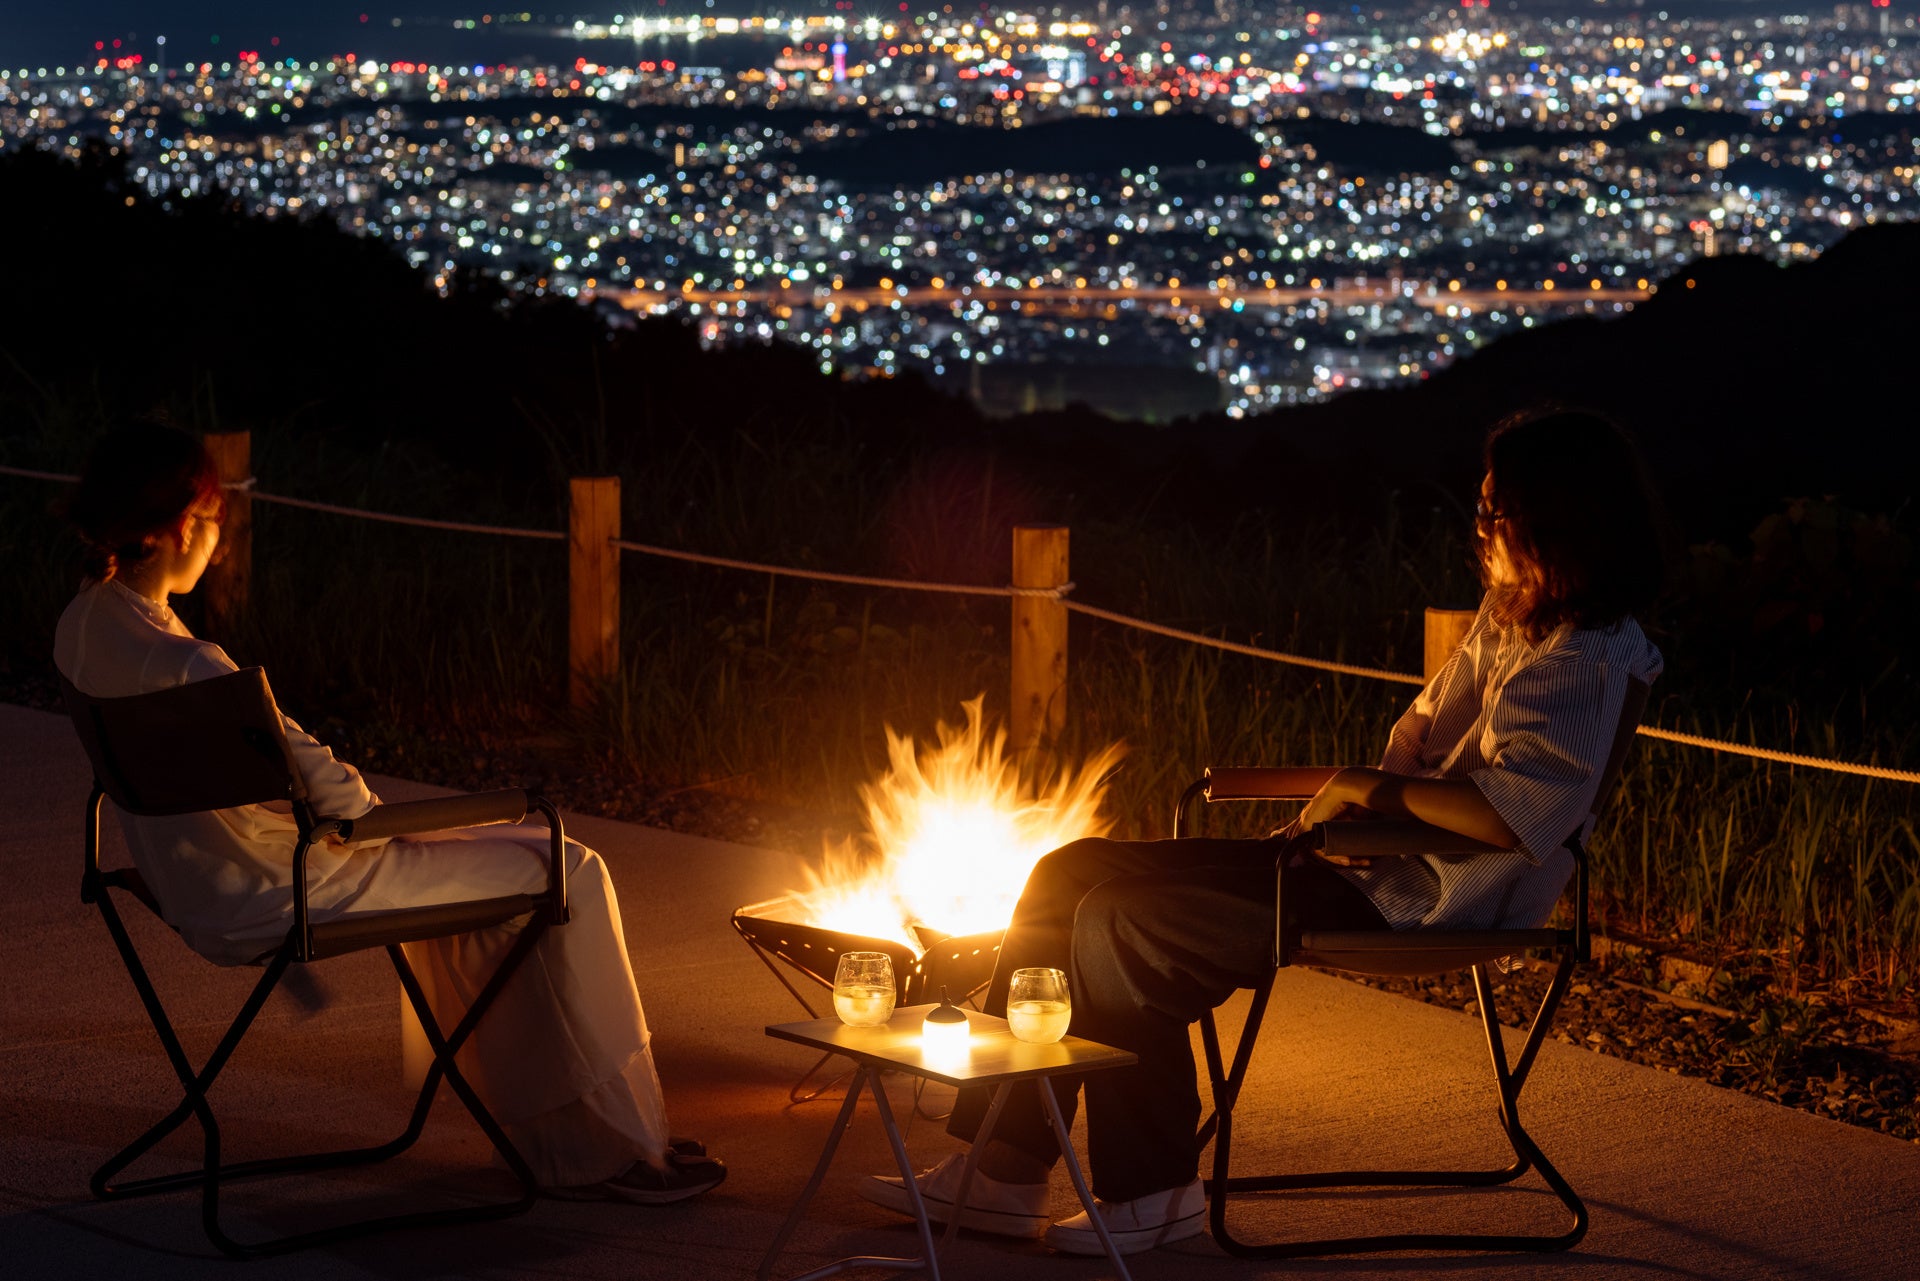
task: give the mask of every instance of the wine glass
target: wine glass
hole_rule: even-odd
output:
[[[892,1015],[896,1000],[896,989],[891,957],[883,951],[849,951],[841,954],[837,963],[833,994],[835,1012],[844,1024],[855,1027],[874,1027],[886,1024]]]
[[[1012,1036],[1022,1041],[1041,1044],[1057,1042],[1066,1034],[1070,1019],[1070,1000],[1066,975],[1057,968],[1036,967],[1016,969],[1011,978],[1007,1019]]]

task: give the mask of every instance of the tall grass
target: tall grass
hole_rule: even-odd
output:
[[[983,690],[991,713],[1005,710],[1008,603],[800,583],[628,555],[623,566],[622,668],[592,714],[564,712],[565,544],[405,529],[256,504],[254,613],[242,632],[218,638],[240,663],[265,662],[288,709],[347,755],[429,772],[497,743],[534,741],[660,790],[707,787],[826,812],[845,812],[884,759],[883,725],[923,737]],[[1789,971],[1909,990],[1920,954],[1920,820],[1912,787],[1807,772],[1643,740],[1592,845],[1597,887],[1617,928],[1678,938],[1713,954],[1767,957]],[[1251,516],[1208,538],[1134,512],[1073,514],[1073,568],[1083,600],[1232,639],[1388,667],[1418,669],[1423,606],[1470,604],[1475,595],[1458,514],[1401,498],[1362,540]],[[992,469],[868,463],[832,440],[735,431],[684,443],[677,456],[625,468],[628,536],[781,563],[1004,581],[1010,515],[1020,515],[1020,485]],[[1262,662],[1080,618],[1073,623],[1068,754],[1123,740],[1129,754],[1108,795],[1122,835],[1165,835],[1178,791],[1207,764],[1375,760],[1408,689]],[[402,511],[559,529],[567,459],[558,452],[508,477],[477,478],[422,457],[330,457],[309,439],[294,451],[271,432],[255,436],[262,488]],[[14,607],[0,613],[0,662],[17,677],[46,673],[53,621],[78,579],[78,563],[43,483],[0,477],[0,545]],[[1863,746],[1833,744],[1781,714],[1712,714],[1696,691],[1657,690],[1653,718],[1674,728],[1911,763],[1911,732],[1885,728]],[[4,460],[73,471],[85,406],[38,407],[8,439]],[[1217,830],[1264,831],[1267,814],[1216,815]]]

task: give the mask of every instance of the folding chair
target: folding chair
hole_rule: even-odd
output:
[[[1295,930],[1289,925],[1282,889],[1276,888],[1275,969],[1298,963],[1369,975],[1405,976],[1471,969],[1495,1078],[1502,1129],[1514,1152],[1514,1162],[1500,1169],[1423,1171],[1382,1170],[1234,1176],[1230,1172],[1233,1115],[1272,989],[1273,976],[1257,987],[1229,1069],[1224,1067],[1220,1038],[1211,1011],[1202,1020],[1202,1035],[1215,1109],[1199,1132],[1201,1144],[1214,1137],[1212,1176],[1207,1182],[1212,1235],[1224,1250],[1241,1257],[1287,1257],[1387,1251],[1555,1251],[1569,1249],[1584,1237],[1589,1221],[1585,1204],[1521,1126],[1518,1097],[1569,984],[1574,963],[1590,960],[1588,859],[1577,830],[1564,842],[1575,861],[1571,926],[1533,929],[1376,931]],[[1558,1234],[1399,1233],[1304,1241],[1247,1242],[1233,1236],[1226,1219],[1230,1198],[1240,1194],[1334,1187],[1484,1187],[1510,1183],[1535,1168],[1573,1220]],[[1335,821],[1317,827],[1324,853],[1353,858],[1407,857],[1427,853],[1493,853],[1497,848],[1415,821]],[[1335,771],[1324,768],[1225,768],[1210,770],[1184,792],[1175,815],[1175,835],[1191,835],[1195,801],[1310,799]],[[1495,1013],[1488,965],[1532,949],[1545,949],[1557,958],[1556,968],[1517,1058],[1509,1063]],[[1635,680],[1627,696],[1594,807],[1597,815],[1611,796],[1647,700],[1650,687]]]
[[[529,1166],[462,1075],[454,1058],[505,983],[549,926],[566,921],[562,823],[552,804],[516,789],[383,806],[352,819],[313,814],[264,671],[255,667],[221,677],[131,697],[93,699],[62,680],[67,707],[96,773],[86,812],[82,902],[97,903],[185,1094],[177,1108],[101,1166],[89,1183],[96,1199],[115,1200],[200,1185],[204,1229],[215,1247],[233,1258],[277,1254],[391,1229],[502,1218],[529,1209],[537,1192]],[[433,1060],[403,1132],[377,1146],[222,1164],[218,1124],[207,1093],[288,966],[384,947],[432,1048]],[[107,890],[123,891],[160,916],[160,906],[136,869],[100,870],[99,825],[103,797],[135,816],[167,816],[276,801],[290,801],[299,833],[292,852],[295,916],[284,941],[257,962],[266,968],[227,1031],[200,1069],[192,1067]],[[406,1150],[419,1137],[443,1076],[519,1182],[519,1196],[508,1201],[383,1216],[262,1241],[235,1241],[220,1226],[218,1193],[225,1182],[378,1163]],[[391,911],[348,914],[320,922],[310,920],[306,867],[309,848],[329,836],[357,840],[521,820],[531,807],[543,813],[550,831],[548,883],[541,892]],[[400,944],[482,929],[522,917],[531,918],[500,965],[451,1034],[441,1032]],[[196,1170],[118,1182],[120,1173],[191,1117],[197,1118],[204,1135],[203,1164]]]

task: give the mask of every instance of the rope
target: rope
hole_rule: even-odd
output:
[[[49,472],[4,465],[0,465],[0,474],[5,474],[55,482],[78,483],[80,476]]]
[[[1076,587],[1072,582],[1055,587],[1023,587],[940,583],[866,576],[793,568],[665,548],[622,540],[614,540],[614,545],[620,549],[659,557],[759,573],[879,588],[991,597],[1021,597],[1061,600]]]
[[[440,520],[377,512],[266,493],[255,490],[251,495],[254,500],[378,522],[441,530],[564,541],[568,536],[562,532]]]
[[[1069,600],[1065,605],[1070,611],[1186,642],[1248,656],[1342,674],[1424,687],[1425,680],[1411,674],[1314,658],[1242,644],[1158,624]]]
[[[1895,769],[1874,765],[1863,765],[1745,745],[1649,726],[1641,725],[1638,734],[1663,741],[1758,759],[1864,777],[1920,784],[1920,772]]]
[[[1236,642],[1159,624],[1067,599],[1075,583],[1043,588],[935,583],[792,568],[665,548],[623,540],[613,540],[614,547],[647,555],[752,572],[878,588],[1002,598],[1038,598],[1062,601],[1068,610],[1149,633],[1231,653],[1334,673],[1422,687],[1425,680],[1414,674],[1308,657]],[[1652,739],[1743,757],[1868,778],[1920,785],[1920,772],[1868,765],[1785,752],[1644,725],[1636,732]],[[224,488],[247,491],[258,501],[386,523],[451,531],[565,541],[567,533],[440,520],[385,513],[265,493],[255,489],[256,477],[223,484]],[[63,483],[77,483],[79,476],[0,464],[0,474]]]
[[[80,479],[78,475],[48,472],[10,466],[0,465],[0,474],[6,474],[61,483],[78,483]],[[231,490],[252,490],[257,482],[257,478],[249,477],[241,481],[223,482],[221,488]]]

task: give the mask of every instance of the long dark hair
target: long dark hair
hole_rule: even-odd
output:
[[[211,505],[224,515],[224,497],[213,459],[198,438],[170,426],[151,423],[132,423],[110,429],[97,443],[77,487],[66,504],[66,515],[76,528],[86,548],[85,571],[91,581],[107,581],[119,570],[147,558],[159,540],[189,513]]]
[[[1650,608],[1664,584],[1665,564],[1657,505],[1637,448],[1619,426],[1602,416],[1581,410],[1547,409],[1518,415],[1499,424],[1487,439],[1483,460],[1492,485],[1478,524],[1483,569],[1497,527],[1519,580],[1495,605],[1500,622],[1518,626],[1536,642],[1562,623],[1584,628],[1608,626]]]

